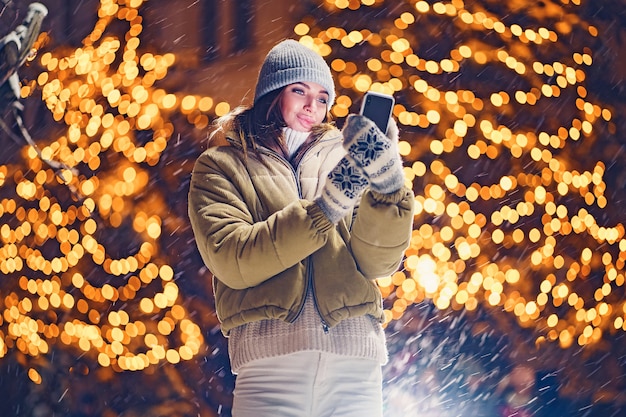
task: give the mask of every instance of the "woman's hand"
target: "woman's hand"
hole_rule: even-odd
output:
[[[346,156],[340,160],[329,174],[324,184],[321,195],[315,200],[321,209],[331,222],[335,224],[349,212],[354,206],[368,184],[368,180],[362,168],[351,158]]]
[[[400,189],[404,184],[403,164],[398,151],[398,128],[394,119],[390,118],[387,136],[367,117],[359,115],[349,115],[342,131],[344,138],[344,147],[348,153],[349,158],[354,160],[363,170],[369,179],[371,189],[383,194],[390,194]]]

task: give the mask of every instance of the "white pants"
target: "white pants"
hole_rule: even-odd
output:
[[[381,365],[374,360],[349,358],[333,354],[316,352],[299,352],[289,355],[252,361],[241,368],[236,378],[232,413],[233,417],[382,417],[382,374]]]

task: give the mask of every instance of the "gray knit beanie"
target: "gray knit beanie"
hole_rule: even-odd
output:
[[[263,63],[259,74],[255,92],[254,103],[258,101],[262,96],[270,92],[297,82],[314,82],[325,88],[329,95],[328,106],[329,110],[335,99],[335,87],[329,66],[321,56],[311,49],[293,39],[287,39],[274,46],[268,53]]]

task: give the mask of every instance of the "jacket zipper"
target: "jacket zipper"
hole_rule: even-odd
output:
[[[297,313],[292,322],[296,320],[301,314],[304,309],[309,288],[311,288],[314,305],[320,319],[324,333],[329,333],[329,326],[323,317],[319,309],[315,288],[312,281],[312,270],[311,272],[312,264],[310,259],[307,265],[307,276],[306,280],[303,300],[299,308]],[[280,162],[289,167],[292,173],[292,177],[296,185],[299,198],[302,198],[302,193],[301,186],[298,180],[298,174],[300,167],[300,162],[305,159],[306,154],[315,146],[310,146],[301,156],[298,161],[297,167],[296,169],[283,157],[274,151],[266,148],[264,153],[276,159]]]
[[[309,259],[307,266],[307,282],[305,296],[305,300],[308,292],[309,284],[311,288],[314,305],[320,319],[324,333],[329,333],[329,327],[327,323],[322,315],[320,311],[315,289],[315,285],[313,283],[312,262]],[[297,168],[294,172],[294,175],[299,188],[299,192],[301,193],[300,189],[300,185],[298,179],[298,174],[300,170],[300,162],[304,160],[307,154],[314,146],[313,143],[309,148],[304,151],[298,160]],[[304,307],[304,303],[303,303],[298,314],[296,318],[300,315]]]

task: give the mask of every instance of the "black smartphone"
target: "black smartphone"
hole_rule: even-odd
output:
[[[395,101],[393,96],[377,92],[369,91],[364,96],[361,106],[360,114],[372,120],[383,133],[387,132],[389,120],[392,114],[393,108]]]

